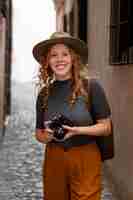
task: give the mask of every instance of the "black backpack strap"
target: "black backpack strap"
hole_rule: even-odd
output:
[[[111,120],[111,134],[107,136],[100,136],[96,137],[96,142],[98,146],[101,153],[101,157],[102,161],[109,160],[107,159],[112,159],[114,156],[114,133],[112,119]],[[84,79],[83,81],[84,89],[87,91],[88,95],[89,107],[88,109],[91,114],[92,97],[91,99],[91,79]],[[92,118],[93,120],[93,115]],[[95,124],[95,119],[94,122]]]

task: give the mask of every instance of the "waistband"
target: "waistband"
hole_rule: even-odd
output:
[[[76,140],[70,140],[70,139],[63,142],[57,142],[53,141],[49,143],[47,143],[51,146],[56,146],[60,147],[64,149],[64,151],[66,151],[73,147],[76,147],[89,144],[96,144],[96,142],[94,138],[93,139],[89,140],[91,139],[87,140],[80,140],[82,141],[78,140],[74,141]]]

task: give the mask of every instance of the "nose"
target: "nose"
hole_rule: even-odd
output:
[[[63,56],[62,55],[58,55],[57,57],[57,61],[60,62],[63,60]]]

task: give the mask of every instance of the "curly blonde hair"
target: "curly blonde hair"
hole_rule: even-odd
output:
[[[84,98],[87,108],[89,107],[89,98],[88,93],[84,86],[83,81],[83,79],[80,73],[82,68],[84,67],[84,68],[86,67],[82,65],[80,56],[72,49],[69,48],[71,56],[72,56],[72,86],[71,84],[72,90],[71,94],[68,98],[69,104],[71,108],[72,108],[75,103],[78,96],[82,96],[86,97]],[[48,98],[50,90],[51,83],[54,81],[54,75],[51,69],[48,64],[48,62],[50,55],[50,50],[49,48],[47,55],[43,56],[42,60],[41,61],[42,64],[40,66],[38,75],[39,81],[38,85],[41,90],[41,94],[43,97],[43,104],[40,106],[44,109],[47,110],[48,108]]]

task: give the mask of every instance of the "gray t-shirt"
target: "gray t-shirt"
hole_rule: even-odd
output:
[[[59,113],[63,114],[64,115],[71,120],[72,120],[75,126],[88,126],[93,124],[97,121],[96,120],[109,117],[111,113],[109,105],[103,89],[97,80],[93,79],[89,82],[88,93],[90,96],[90,100],[91,104],[90,109],[87,109],[85,101],[83,96],[79,96],[76,101],[72,109],[71,111],[71,109],[68,102],[68,98],[72,89],[71,84],[72,83],[71,79],[67,79],[69,80],[57,80],[51,85],[50,90],[50,94],[48,100],[48,111],[46,111],[40,107],[43,103],[42,90],[40,92],[37,98],[36,107],[36,128],[40,129],[44,129],[45,128],[44,123],[44,121],[50,120],[53,116]],[[69,148],[73,146],[77,146],[90,143],[95,142],[95,136],[83,135],[76,135],[62,142],[58,142],[52,141],[53,144],[53,142],[63,146],[67,148]]]

